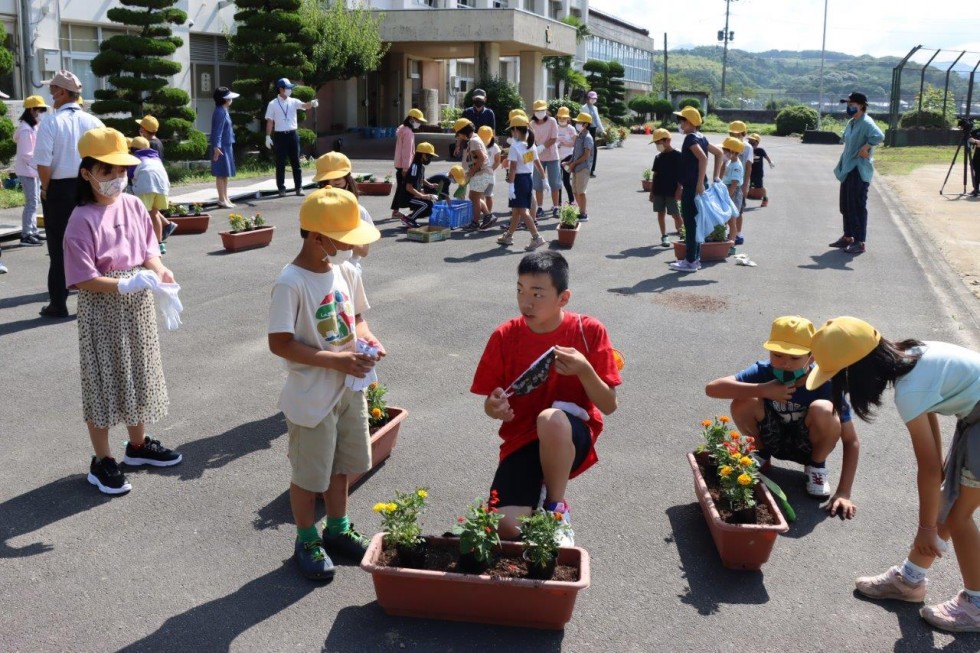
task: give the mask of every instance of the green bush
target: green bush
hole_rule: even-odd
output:
[[[698,110],[698,111],[702,111],[702,107],[700,101],[695,98],[687,98],[680,101],[678,105],[679,110],[684,108],[690,106]]]
[[[554,116],[560,107],[567,107],[573,121],[577,116],[581,109],[581,104],[567,97],[550,100],[548,104],[548,111],[550,115]]]
[[[482,88],[487,94],[487,106],[494,111],[498,133],[504,133],[510,111],[514,109],[525,109],[524,101],[519,92],[517,86],[505,79],[498,77],[481,80],[475,88]],[[472,106],[472,89],[464,96],[464,106]]]
[[[899,126],[903,128],[912,128],[917,127],[946,129],[951,126],[941,112],[923,109],[922,111],[915,110],[907,112],[901,115]]]
[[[316,139],[316,134],[313,130],[305,128],[299,128],[297,132],[301,147],[308,147],[313,145]]]
[[[654,102],[653,111],[655,116],[661,119],[671,115],[674,109],[670,101],[666,99],[659,99]]]
[[[813,109],[803,105],[797,105],[782,109],[777,115],[775,119],[776,131],[777,135],[784,136],[795,133],[800,134],[809,129],[815,129],[818,121],[818,113]]]

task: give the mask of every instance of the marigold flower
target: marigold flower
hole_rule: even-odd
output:
[[[553,516],[556,521],[561,521],[563,517],[562,513],[557,512],[553,512]]]
[[[427,498],[428,494],[426,490],[422,489],[417,490],[417,495],[421,498]]]
[[[488,534],[492,533],[492,529],[488,526],[484,528],[487,534]]]
[[[706,428],[711,426],[712,425],[712,421],[707,419],[705,419],[701,421],[701,425]]]
[[[718,418],[718,419],[722,424],[726,424],[730,422],[730,417],[726,416],[727,415],[723,415]]]
[[[731,431],[729,435],[732,440],[739,440],[741,436],[741,434],[737,431]]]
[[[382,414],[382,412],[380,408],[375,407],[371,411],[371,416],[376,419],[377,419],[381,418]]]
[[[719,475],[723,477],[727,477],[731,475],[733,471],[733,467],[726,465],[719,468]]]
[[[372,509],[375,512],[379,513],[383,512],[386,508],[387,504],[378,502],[374,505]]]
[[[457,520],[458,523],[464,523],[464,521],[465,521],[463,517],[458,517]]]
[[[393,512],[397,510],[398,508],[397,504],[393,503],[388,503],[386,507],[386,508],[388,512]]]
[[[737,481],[740,485],[745,486],[752,484],[753,480],[752,476],[746,473],[742,473],[738,478]]]
[[[743,466],[747,467],[753,464],[753,462],[754,462],[752,458],[748,456],[743,456],[740,460],[740,464]]]
[[[379,384],[377,383],[379,382],[373,382],[369,385],[369,389],[373,390],[377,388]]]

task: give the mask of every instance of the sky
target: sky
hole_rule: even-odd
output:
[[[933,6],[913,4],[904,0],[827,0],[827,50],[857,55],[890,56],[904,57],[914,45],[957,52],[941,52],[933,63],[951,63],[962,50],[973,51],[962,58],[961,64],[972,58],[970,69],[980,58],[980,10],[975,0],[939,0]],[[776,49],[791,50],[821,50],[824,0],[731,0],[729,28],[735,35],[728,47],[754,52]],[[717,32],[724,28],[726,0],[589,0],[589,6],[649,30],[659,49],[663,48],[663,34],[667,32],[668,50],[688,46],[718,45]],[[933,53],[923,55],[919,52],[913,60],[923,62]],[[921,13],[913,18],[910,14],[913,6]]]

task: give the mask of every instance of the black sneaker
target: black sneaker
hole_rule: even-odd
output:
[[[481,222],[470,222],[465,225],[462,228],[463,231],[474,231],[479,229],[481,225]]]
[[[69,315],[67,307],[59,308],[49,304],[41,308],[38,315],[48,318],[67,318]]]
[[[297,537],[295,542],[294,555],[301,572],[306,578],[312,580],[330,581],[334,578],[335,569],[332,561],[326,553],[320,540],[304,543]]]
[[[540,219],[544,217],[544,213],[543,208],[539,206],[537,209],[535,217]]]
[[[484,230],[490,227],[498,221],[495,215],[489,214],[484,215],[480,224],[479,225],[479,229]]]
[[[302,189],[298,189],[295,191],[295,195],[301,197],[306,195]]]
[[[43,241],[41,242],[46,241],[46,236],[40,233],[35,233],[31,235],[38,240]]]
[[[108,457],[99,460],[93,455],[87,478],[88,482],[97,487],[102,493],[110,495],[121,495],[129,492],[132,488],[114,458]]]
[[[419,226],[418,221],[407,216],[403,215],[399,217],[403,227],[408,228],[418,228]]]
[[[42,242],[38,239],[32,235],[28,235],[20,238],[20,242],[21,246],[28,246],[32,247],[37,246],[41,246]]]
[[[360,561],[366,552],[369,545],[369,540],[355,530],[352,523],[348,530],[338,535],[329,535],[325,529],[322,536],[323,546],[328,552],[334,555]]]
[[[178,228],[178,224],[174,222],[171,222],[163,226],[162,233],[161,242],[166,241],[173,232]]]
[[[278,192],[278,197],[283,198],[281,197],[285,197],[285,190],[283,189],[279,189]]]
[[[123,462],[127,465],[134,466],[149,465],[157,467],[167,467],[175,465],[182,461],[182,455],[161,445],[160,441],[146,437],[143,446],[137,449],[130,442],[126,442],[125,454]]]
[[[579,218],[579,222],[585,222],[589,221],[589,216],[586,214],[580,214]]]

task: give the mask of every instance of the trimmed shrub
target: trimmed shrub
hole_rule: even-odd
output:
[[[566,97],[550,100],[548,103],[548,111],[550,115],[554,116],[560,107],[567,107],[573,121],[577,116],[581,109],[581,104]]]
[[[682,109],[689,106],[694,108],[698,110],[699,112],[703,110],[700,101],[695,98],[687,98],[680,101],[678,105],[678,109]]]
[[[951,126],[941,112],[934,111],[923,109],[922,111],[914,110],[902,114],[899,125],[903,128],[912,128],[919,127],[930,128],[947,129]]]
[[[818,121],[818,113],[813,109],[803,105],[796,105],[781,110],[777,115],[775,119],[776,131],[777,135],[784,136],[795,133],[800,134],[809,129],[814,129]]]

